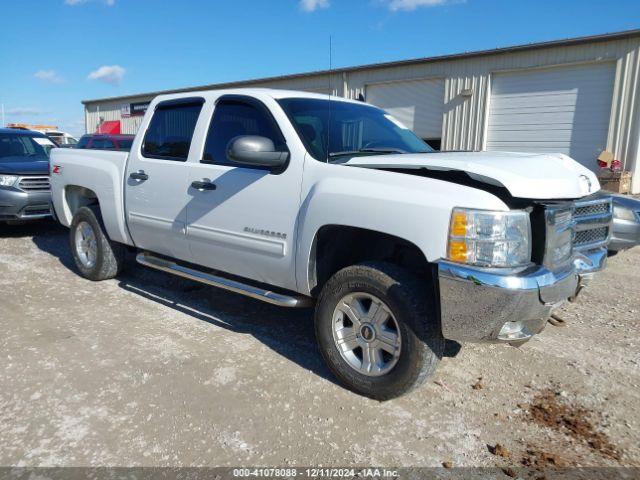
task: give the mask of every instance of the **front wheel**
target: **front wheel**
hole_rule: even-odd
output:
[[[74,215],[70,228],[70,241],[73,258],[78,269],[84,277],[94,281],[98,281],[113,278],[120,273],[124,265],[126,254],[126,248],[121,244],[111,241],[107,236],[98,207],[81,207]]]
[[[348,267],[336,273],[323,288],[316,307],[315,321],[316,335],[322,354],[330,369],[345,386],[357,393],[379,400],[387,400],[404,394],[421,384],[433,374],[444,350],[445,341],[441,334],[435,312],[432,295],[425,283],[407,271],[394,265],[382,263],[368,263]]]

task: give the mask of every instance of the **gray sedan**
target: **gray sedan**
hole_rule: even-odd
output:
[[[614,216],[612,237],[608,248],[610,252],[617,252],[634,246],[640,244],[640,200],[627,196],[613,194],[613,200]]]

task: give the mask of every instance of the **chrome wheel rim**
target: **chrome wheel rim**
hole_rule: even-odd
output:
[[[335,345],[342,357],[351,368],[364,375],[371,376],[380,376],[386,374],[396,365],[401,353],[401,334],[398,323],[388,306],[380,299],[370,294],[362,292],[354,292],[343,297],[338,303],[333,313],[332,322],[332,331]]]
[[[97,259],[97,239],[94,231],[92,227],[88,222],[83,221],[78,224],[75,233],[75,247],[78,258],[83,266],[87,268],[91,268],[95,266]]]

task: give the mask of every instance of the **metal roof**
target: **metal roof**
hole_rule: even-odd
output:
[[[640,29],[633,29],[624,31],[587,36],[540,42],[483,50],[412,59],[371,64],[316,71],[245,80],[204,85],[192,87],[173,89],[88,100],[83,100],[82,104],[121,100],[147,96],[154,97],[158,95],[195,91],[228,88],[249,85],[271,81],[287,80],[320,75],[345,73],[371,69],[377,69],[416,64],[468,58],[489,55],[509,53],[537,49],[608,41],[640,36]]]

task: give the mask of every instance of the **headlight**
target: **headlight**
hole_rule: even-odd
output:
[[[531,229],[529,215],[524,211],[488,211],[459,208],[455,208],[452,213],[450,225],[448,244],[448,259],[455,262],[486,267],[513,267],[525,265],[530,263],[531,253]]]
[[[17,176],[7,175],[0,175],[0,186],[13,186],[17,180],[18,178]]]
[[[634,222],[638,221],[638,219],[633,211],[629,209],[624,207],[614,206],[613,212],[614,218]]]

